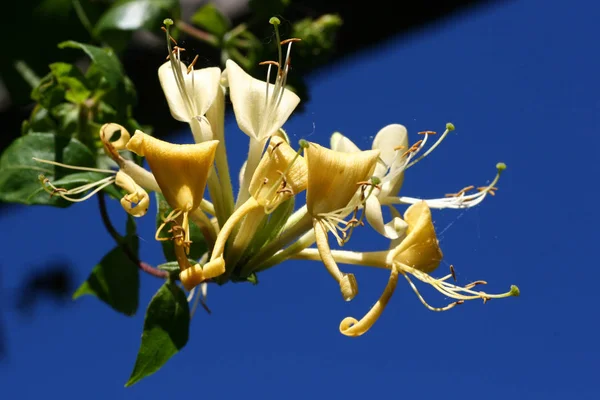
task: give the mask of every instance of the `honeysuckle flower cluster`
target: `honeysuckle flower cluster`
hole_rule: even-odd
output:
[[[484,280],[458,286],[453,266],[447,275],[437,278],[432,276],[443,258],[432,220],[431,209],[474,207],[494,192],[505,164],[498,163],[496,177],[487,185],[476,188],[471,186],[437,199],[423,199],[400,195],[404,177],[408,170],[430,154],[455,127],[449,123],[441,136],[431,131],[419,132],[420,139],[411,144],[405,127],[398,124],[386,125],[375,135],[371,149],[362,150],[339,132],[330,137],[330,149],[302,139],[296,149],[282,128],[301,100],[285,86],[290,71],[292,46],[301,39],[279,40],[278,19],[272,18],[278,43],[278,60],[262,62],[267,71],[265,81],[254,78],[229,59],[223,72],[217,67],[194,69],[197,58],[187,67],[181,60],[183,50],[169,34],[172,21],[164,20],[169,54],[168,59],[157,71],[172,117],[189,125],[196,144],[175,144],[160,140],[137,129],[132,136],[124,127],[114,124],[105,124],[99,133],[106,154],[114,161],[116,169],[71,168],[104,173],[108,176],[95,183],[69,190],[58,188],[44,177],[41,182],[49,192],[72,201],[83,201],[112,183],[126,191],[121,201],[124,211],[136,217],[144,217],[149,207],[149,192],[160,192],[172,209],[156,232],[156,240],[171,242],[180,268],[179,278],[192,299],[197,285],[202,285],[202,296],[206,297],[206,283],[246,279],[290,259],[314,260],[322,263],[338,285],[343,300],[350,301],[358,295],[359,281],[353,274],[344,272],[338,264],[364,265],[389,270],[389,281],[379,300],[360,320],[348,317],[341,321],[340,332],[348,336],[359,336],[370,329],[387,305],[402,275],[423,305],[432,311],[446,311],[468,300],[479,299],[484,301],[519,295],[516,285],[503,294],[491,294],[478,290]],[[229,96],[238,126],[249,138],[248,157],[239,175],[240,186],[236,200],[232,189],[224,132],[225,101]],[[354,229],[368,229],[390,243],[387,250],[368,252],[331,249],[332,238],[340,247],[350,243]],[[209,250],[200,260],[189,260],[191,220],[202,230]],[[431,306],[420,293],[412,278],[430,285],[453,301],[443,306]],[[149,171],[132,162],[130,152],[145,158]],[[297,195],[306,190],[306,205],[297,205]],[[408,206],[402,215],[396,206]]]

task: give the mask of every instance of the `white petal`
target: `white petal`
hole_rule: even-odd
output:
[[[366,202],[365,209],[365,214],[368,222],[378,233],[390,239],[397,239],[402,235],[403,235],[406,229],[406,224],[401,218],[394,218],[388,224],[384,224],[380,202],[376,196],[370,195]]]
[[[208,120],[204,117],[194,117],[189,121],[193,136],[196,143],[202,143],[207,141],[216,139],[214,136],[211,125]]]
[[[343,152],[347,153],[360,152],[361,150],[349,139],[340,133],[336,132],[331,135],[330,141],[330,148],[335,151]]]
[[[228,60],[226,64],[227,80],[230,90],[230,97],[238,125],[244,133],[259,140],[265,139],[280,129],[300,102],[300,98],[294,93],[287,89],[283,89],[283,95],[278,105],[273,96],[275,84],[268,84],[268,99],[266,82],[254,78],[248,74],[232,60]]]
[[[185,94],[182,94],[175,78],[174,72],[170,61],[166,61],[158,70],[159,80],[166,97],[172,116],[179,121],[188,122],[193,118],[197,116],[203,116],[209,108],[216,97],[219,86],[221,75],[221,70],[217,67],[204,68],[187,73],[187,67],[181,62],[177,62],[180,67],[185,84]]]
[[[239,187],[243,187],[243,180],[247,163],[247,160],[245,160],[241,168],[238,175],[239,183]]]
[[[390,242],[390,247],[388,248],[392,249],[396,248],[402,241],[406,237],[406,233],[408,228],[408,224],[402,219],[398,217],[394,217],[393,221],[394,225],[394,229],[398,232],[398,237]]]
[[[381,160],[389,167],[398,163],[401,159],[402,154],[408,149],[408,136],[406,128],[402,125],[398,124],[392,124],[386,126],[380,130],[374,138],[372,148],[377,149],[381,151]],[[402,146],[404,150],[393,150],[401,146]]]

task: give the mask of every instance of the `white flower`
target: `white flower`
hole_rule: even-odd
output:
[[[212,104],[219,90],[221,71],[218,67],[210,67],[197,70],[189,69],[185,64],[178,60],[165,62],[158,70],[158,74],[161,86],[165,94],[172,116],[177,120],[190,123],[195,118],[204,116]]]
[[[225,73],[229,86],[230,96],[239,128],[249,136],[259,141],[263,140],[276,133],[283,125],[300,102],[300,98],[296,94],[285,88],[285,80],[287,72],[287,67],[280,70],[275,84],[268,83],[254,78],[248,74],[232,60],[227,60]],[[273,66],[269,65],[269,72]]]
[[[378,232],[389,239],[397,239],[406,230],[406,224],[399,218],[395,218],[385,225],[383,218],[380,199],[391,196],[397,196],[403,182],[405,169],[407,164],[408,136],[406,128],[402,125],[392,124],[381,129],[374,138],[372,149],[380,151],[380,157],[374,173],[381,181],[379,188],[375,188],[367,199],[365,207],[365,215],[369,224]],[[331,149],[342,152],[359,152],[360,150],[351,140],[345,137],[340,133],[334,133],[331,138]]]

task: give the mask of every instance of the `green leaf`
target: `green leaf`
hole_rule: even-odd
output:
[[[198,260],[207,250],[205,239],[199,227],[190,220],[190,237],[191,243],[188,258]],[[156,193],[157,207],[158,208],[157,212],[156,223],[157,227],[162,224],[162,217],[166,216],[172,209],[165,200],[163,195],[159,193]],[[161,241],[164,256],[167,261],[175,261],[176,259],[173,248],[173,242],[169,240],[165,241]],[[170,227],[166,226],[163,232],[168,231]]]
[[[82,50],[88,55],[111,87],[116,87],[123,79],[123,69],[119,60],[112,50],[109,48],[104,49],[96,46],[81,43],[73,41],[65,41],[58,45],[60,49],[69,48],[74,48]]]
[[[162,22],[166,17],[177,18],[179,15],[179,0],[121,0],[116,2],[110,9],[106,11],[98,21],[95,27],[95,32],[103,38],[111,31],[133,31],[143,29],[154,31],[158,30],[162,26]]]
[[[64,168],[39,162],[32,159],[34,157],[41,159],[59,162],[71,165],[91,167],[95,166],[95,157],[87,147],[76,139],[56,136],[48,133],[31,133],[14,141],[5,151],[0,159],[0,201],[13,202],[27,204],[43,204],[64,207],[71,204],[57,196],[52,196],[40,190],[41,184],[38,176],[42,174],[51,181],[65,177],[70,171]]]
[[[141,344],[133,370],[129,379],[125,386],[130,386],[160,369],[171,357],[184,347],[188,340],[190,315],[188,304],[185,294],[173,281],[169,280],[159,289],[150,302],[146,314]]]
[[[32,90],[31,94],[31,98],[47,109],[51,109],[62,102],[63,102],[66,94],[65,88],[59,84],[55,76],[51,73],[49,73],[40,80],[39,85]]]
[[[70,103],[62,103],[51,109],[51,114],[57,123],[57,133],[58,135],[67,137],[75,135],[80,132],[80,106]]]
[[[47,109],[38,104],[34,108],[31,114],[29,119],[23,122],[21,134],[25,135],[32,132],[44,132],[56,134],[57,125]]]
[[[165,263],[164,263],[157,266],[158,269],[166,271],[169,273],[179,274],[180,270],[180,269],[179,265],[177,261],[170,261]],[[191,264],[195,264],[197,262],[196,260],[188,259],[188,260]]]
[[[135,315],[138,307],[139,287],[139,269],[122,246],[117,246],[106,255],[102,259],[99,264],[95,266],[87,280],[77,289],[72,298],[76,299],[84,295],[90,295],[95,296],[110,306],[115,310],[129,316]],[[129,248],[132,256],[137,257],[138,251],[138,238],[135,234],[135,224],[132,231],[129,227],[127,236],[124,242]]]
[[[192,23],[203,28],[207,31],[221,38],[228,32],[231,27],[231,23],[228,18],[217,9],[213,4],[209,3],[200,8],[191,18]]]
[[[65,89],[65,99],[70,102],[77,104],[82,103],[90,97],[91,91],[86,88],[86,79],[82,72],[76,66],[67,63],[57,62],[50,65],[51,72],[55,77],[58,83],[62,85]]]

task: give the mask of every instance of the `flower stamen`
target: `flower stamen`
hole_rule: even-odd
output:
[[[414,204],[424,200],[430,208],[442,209],[449,208],[458,209],[474,207],[482,202],[488,194],[495,195],[496,185],[500,178],[501,173],[507,168],[503,162],[496,165],[497,172],[495,177],[489,185],[479,187],[477,193],[467,194],[469,190],[473,190],[471,186],[464,188],[456,194],[448,194],[445,198],[431,199],[421,199],[402,196],[400,197],[387,197],[382,199],[381,203],[386,205],[393,204]]]

